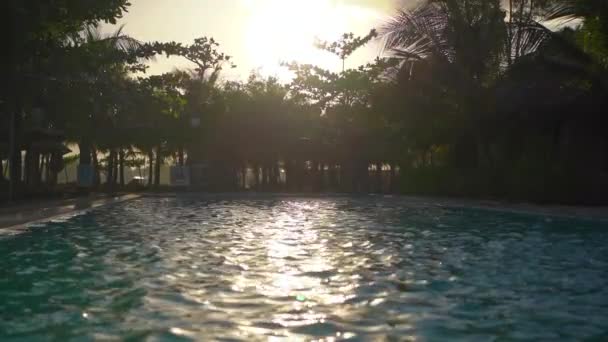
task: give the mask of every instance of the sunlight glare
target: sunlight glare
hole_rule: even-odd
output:
[[[280,62],[287,62],[312,63],[328,69],[335,68],[338,62],[335,56],[317,49],[314,44],[316,39],[332,41],[336,39],[345,32],[353,30],[352,20],[363,26],[367,26],[363,17],[375,16],[370,10],[364,10],[355,6],[349,6],[329,0],[243,0],[248,10],[249,16],[249,21],[246,27],[247,50],[252,63],[262,74],[273,75],[280,78],[288,77],[289,72],[280,66]]]

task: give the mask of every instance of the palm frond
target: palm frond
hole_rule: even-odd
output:
[[[124,33],[123,34],[124,26],[125,25],[121,25],[115,32],[100,39],[99,41],[108,44],[114,48],[124,52],[131,52],[135,51],[140,48],[141,48],[142,44],[140,41]]]
[[[511,30],[514,34],[509,38],[511,41],[510,45],[511,51],[506,52],[511,54],[511,58],[514,59],[536,52],[540,47],[554,37],[554,33],[543,25],[533,20],[527,21],[529,22],[513,24]]]
[[[393,51],[394,55],[398,58],[406,61],[417,60],[422,60],[422,53],[415,50],[409,49],[394,48]]]
[[[386,41],[386,48],[395,52],[397,56],[407,56],[411,58],[415,56],[420,59],[427,57],[431,54],[440,55],[450,59],[451,52],[444,34],[447,23],[447,14],[442,6],[436,3],[424,3],[411,10],[402,10],[386,25],[382,31]]]
[[[583,14],[580,12],[581,8],[579,5],[580,1],[576,0],[560,0],[555,3],[548,8],[544,14],[544,19],[548,21],[555,20],[566,21],[570,21],[578,18]]]
[[[135,52],[143,46],[143,43],[136,39],[124,33],[124,25],[122,25],[115,31],[109,34],[104,34],[101,28],[98,24],[86,24],[80,34],[80,40],[75,37],[68,39],[74,43],[78,43],[78,45],[94,45],[103,46],[127,53]]]

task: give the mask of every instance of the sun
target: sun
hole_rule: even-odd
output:
[[[288,72],[280,66],[281,62],[289,62],[310,63],[331,69],[336,62],[333,56],[317,49],[314,44],[317,39],[334,40],[349,28],[344,15],[345,8],[330,0],[244,0],[249,12],[248,23],[245,27],[246,46],[251,64],[263,73],[283,77],[287,77]]]

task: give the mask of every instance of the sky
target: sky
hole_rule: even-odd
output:
[[[282,79],[290,78],[286,68],[280,66],[281,62],[311,63],[337,72],[342,67],[338,58],[314,47],[315,38],[330,41],[336,40],[343,33],[352,32],[358,35],[365,35],[373,28],[381,28],[399,6],[398,0],[132,0],[132,6],[119,24],[124,24],[124,32],[142,41],[174,41],[188,44],[198,37],[206,36],[215,38],[220,44],[221,51],[233,57],[237,68],[224,71],[223,78],[228,79],[246,79],[252,71],[268,76],[276,76]],[[148,73],[155,74],[171,71],[176,68],[185,69],[193,67],[188,62],[179,58],[166,58],[160,55],[152,64]],[[374,42],[355,54],[347,63],[347,67],[356,67],[373,59],[381,53],[381,42]]]

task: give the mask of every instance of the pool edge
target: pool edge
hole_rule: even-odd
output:
[[[4,227],[0,227],[0,236],[14,235],[22,233],[27,230],[29,226],[47,222],[64,217],[85,213],[91,210],[109,205],[137,199],[143,197],[141,194],[126,194],[126,195],[102,197],[91,200],[87,198],[77,199],[73,204],[48,208],[43,205],[35,208],[28,209],[23,212],[18,211],[11,214],[18,217],[22,215],[31,217],[31,219],[25,218],[24,219],[14,218],[13,220],[20,223],[8,225]],[[48,214],[43,213],[45,210],[49,210]],[[8,222],[11,218],[5,218]]]

